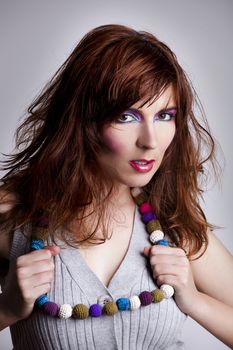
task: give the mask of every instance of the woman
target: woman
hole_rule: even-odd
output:
[[[1,330],[10,325],[14,349],[183,349],[180,335],[185,318],[189,315],[227,345],[233,346],[233,297],[232,257],[212,233],[213,226],[208,223],[199,204],[201,192],[200,182],[205,174],[204,164],[208,161],[214,165],[214,142],[206,126],[199,124],[193,112],[194,94],[187,78],[171,50],[151,34],[119,25],[105,25],[92,30],[81,41],[42,93],[29,109],[29,115],[16,133],[19,152],[6,160],[5,169],[9,170],[2,180],[1,193],[1,218],[0,255],[2,259],[2,287],[0,321]]]

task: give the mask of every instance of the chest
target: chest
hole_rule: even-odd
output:
[[[115,224],[112,230],[111,237],[105,241],[105,243],[87,247],[88,248],[80,248],[79,251],[82,257],[88,266],[96,275],[105,286],[108,286],[110,281],[117,270],[120,266],[126,255],[129,248],[130,243],[132,235],[133,227],[133,217],[122,223]]]

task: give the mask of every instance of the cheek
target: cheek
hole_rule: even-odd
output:
[[[175,124],[173,125],[171,125],[169,129],[168,127],[166,131],[165,129],[163,133],[161,131],[161,140],[160,144],[162,149],[165,151],[171,143],[174,137],[176,129]]]
[[[125,150],[126,149],[125,144],[122,139],[118,134],[113,128],[110,127],[103,130],[103,134],[102,134],[105,146],[106,146],[106,151],[110,153],[115,155],[119,155],[124,154]]]

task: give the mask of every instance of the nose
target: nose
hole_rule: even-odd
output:
[[[152,124],[146,123],[145,122],[141,124],[140,132],[139,132],[136,144],[139,148],[148,149],[155,149],[157,146],[157,142],[156,131],[154,126],[152,122]]]

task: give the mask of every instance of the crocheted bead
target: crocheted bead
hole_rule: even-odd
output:
[[[150,240],[153,244],[163,239],[164,237],[164,233],[160,230],[157,230],[153,231],[150,235]]]
[[[141,188],[139,187],[135,187],[131,189],[131,194],[134,198],[139,195],[139,194],[143,192]]]
[[[150,235],[153,231],[159,230],[162,230],[161,226],[158,220],[152,220],[148,222],[146,226],[147,231]]]
[[[109,302],[104,306],[103,311],[106,315],[113,315],[117,313],[118,311],[117,305],[116,303],[112,301],[113,302]]]
[[[37,227],[35,231],[35,237],[38,239],[45,241],[47,239],[48,235],[48,230],[44,228]]]
[[[141,193],[135,197],[134,198],[134,202],[135,200],[136,204],[140,206],[141,204],[147,201],[147,195],[143,192]]]
[[[138,296],[132,296],[132,298],[131,296],[129,300],[130,302],[130,308],[131,310],[135,310],[139,308],[140,308],[141,304],[141,302]]]
[[[44,215],[43,215],[41,216],[40,216],[36,223],[36,226],[43,228],[47,228],[49,224],[48,216]]]
[[[73,308],[72,316],[75,318],[80,319],[86,319],[88,317],[89,313],[89,311],[86,305],[82,304],[76,304]]]
[[[122,311],[125,310],[129,310],[130,306],[130,302],[128,298],[119,298],[116,302],[118,309],[118,310]]]
[[[142,291],[144,292],[141,292],[139,296],[141,303],[142,306],[146,306],[151,304],[152,302],[152,297],[151,293],[147,291]]]
[[[50,300],[48,299],[47,295],[43,294],[41,295],[35,300],[35,304],[39,307],[41,307]]]
[[[139,207],[139,210],[141,214],[143,214],[147,212],[153,211],[153,209],[149,203],[147,202],[142,203]]]
[[[147,212],[143,214],[142,219],[145,224],[149,223],[148,222],[152,220],[156,220],[157,219],[155,213],[153,212]]]
[[[58,317],[62,319],[67,319],[71,317],[72,315],[72,309],[71,305],[67,304],[64,304],[60,306],[58,313]]]
[[[164,284],[160,286],[160,290],[164,293],[164,297],[167,299],[173,296],[174,292],[174,288],[171,286],[167,284]]]
[[[160,289],[156,289],[151,292],[152,298],[152,302],[157,303],[157,302],[161,302],[164,298],[164,294],[163,291],[160,290]]]
[[[98,304],[93,304],[92,306],[91,304],[89,311],[89,315],[92,317],[100,317],[102,313],[102,307]]]
[[[35,239],[34,238],[31,242],[31,251],[40,250],[40,249],[44,248],[44,244],[43,240]]]
[[[58,314],[59,308],[57,304],[53,302],[47,301],[49,302],[47,302],[43,305],[43,309],[45,312],[47,314],[53,317],[56,317]]]
[[[98,304],[103,307],[104,307],[105,304],[109,302],[113,301],[111,296],[109,295],[103,295],[99,297],[98,300]]]
[[[169,246],[169,241],[164,239],[160,240],[155,243],[158,245],[166,246]]]

